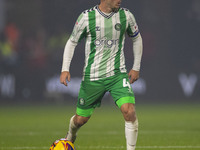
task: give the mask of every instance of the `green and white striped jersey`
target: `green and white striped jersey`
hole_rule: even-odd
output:
[[[86,39],[85,48],[85,63],[83,73],[83,79],[86,78],[92,81],[112,76],[120,72],[125,73],[126,71],[124,53],[123,48],[124,50],[125,33],[126,33],[133,38],[137,36],[139,32],[137,24],[133,15],[129,10],[124,8],[120,8],[117,12],[113,12],[109,14],[104,13],[96,6],[85,11],[79,16],[77,20],[70,38],[71,41],[77,43],[84,38]]]

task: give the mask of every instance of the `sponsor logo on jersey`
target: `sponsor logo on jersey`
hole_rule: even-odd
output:
[[[119,43],[119,39],[109,39],[103,38],[105,39],[97,39],[94,41],[94,45],[95,43],[96,47],[105,46],[105,47],[110,48],[114,45],[117,45]]]

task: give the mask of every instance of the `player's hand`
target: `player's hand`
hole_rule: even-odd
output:
[[[131,84],[138,80],[139,78],[139,71],[136,71],[131,69],[128,75],[129,76],[129,80]]]
[[[60,83],[65,85],[66,87],[67,85],[67,81],[70,82],[70,73],[67,71],[63,71],[60,76]]]

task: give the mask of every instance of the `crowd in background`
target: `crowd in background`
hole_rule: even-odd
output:
[[[0,81],[0,95],[4,97],[1,98],[11,98],[16,97],[23,98],[30,97],[31,92],[31,98],[36,98],[40,99],[44,97],[45,85],[45,79],[51,76],[59,73],[61,69],[62,56],[65,43],[68,39],[69,35],[65,32],[58,34],[48,36],[48,33],[43,28],[37,31],[33,34],[24,34],[23,30],[17,27],[16,23],[8,23],[5,28],[1,33],[0,40],[0,80],[4,80],[4,82]],[[8,80],[12,80],[12,85],[15,86],[15,94],[8,93],[10,92],[2,93],[1,91],[4,91],[6,79],[5,78],[11,76],[12,76],[12,79],[7,79]]]
[[[0,68],[2,72],[12,73],[15,69],[19,68],[20,66],[24,68],[24,70],[28,69],[43,69],[47,67],[53,63],[57,63],[61,61],[56,59],[62,55],[64,46],[67,39],[70,36],[65,33],[58,35],[53,35],[49,37],[47,35],[46,31],[43,29],[38,30],[34,35],[23,35],[23,31],[22,31],[17,27],[15,23],[9,23],[1,33],[0,36]]]

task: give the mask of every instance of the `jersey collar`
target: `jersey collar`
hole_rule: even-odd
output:
[[[97,4],[96,8],[99,13],[104,17],[108,19],[114,15],[115,13],[116,12],[111,12],[111,14],[107,15],[99,9],[99,8]]]

